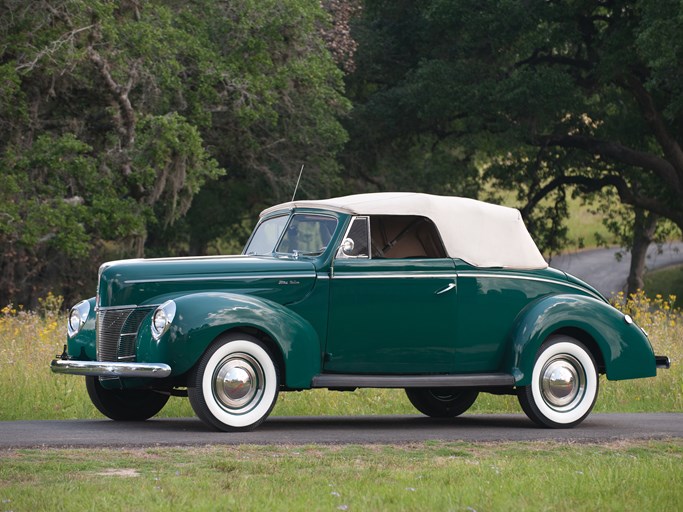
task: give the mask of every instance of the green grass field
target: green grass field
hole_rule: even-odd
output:
[[[0,511],[106,510],[129,511],[207,510],[330,511],[420,511],[429,510],[484,511],[679,510],[683,492],[683,440],[653,442],[622,442],[605,444],[529,443],[454,443],[432,442],[402,446],[253,446],[186,448],[43,450],[16,450],[0,452]]]

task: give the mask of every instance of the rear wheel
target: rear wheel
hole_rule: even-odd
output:
[[[220,337],[209,347],[196,366],[188,384],[188,394],[192,407],[199,418],[208,425],[218,430],[229,431],[250,430],[261,424],[270,413],[277,399],[279,387],[279,374],[278,369],[267,347],[257,339],[248,335],[238,333]]]
[[[598,374],[594,358],[585,346],[573,337],[563,336],[551,336],[540,348],[533,368],[531,384],[518,388],[518,398],[522,408],[529,418],[540,426],[554,428],[570,428],[582,422],[592,410],[598,394]]]
[[[102,386],[98,377],[86,376],[86,386],[88,394],[92,402],[101,413],[113,420],[120,421],[143,421],[156,415],[168,402],[170,395],[159,393],[152,390],[142,389],[107,389]]]
[[[450,418],[458,416],[468,410],[475,401],[478,395],[478,391],[469,389],[447,388],[406,388],[406,393],[410,401],[417,410],[428,416],[438,418]]]

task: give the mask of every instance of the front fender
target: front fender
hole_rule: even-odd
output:
[[[96,360],[96,299],[93,297],[88,300],[90,307],[88,318],[78,333],[72,339],[66,334],[67,355],[75,360]]]
[[[310,388],[312,376],[321,372],[321,349],[318,337],[312,326],[303,318],[280,304],[261,298],[230,293],[209,292],[186,295],[174,298],[176,305],[176,315],[169,330],[156,342],[150,336],[147,343],[139,343],[138,360],[160,359],[171,366],[173,376],[181,375],[191,369],[208,347],[222,333],[238,327],[251,327],[263,332],[276,342],[285,365],[284,373],[287,387],[296,388]],[[147,328],[140,332],[150,332]]]
[[[511,341],[505,360],[505,369],[513,375],[517,386],[524,386],[529,384],[536,355],[542,343],[551,335],[559,331],[582,331],[594,341],[601,353],[608,379],[617,380],[656,376],[655,358],[650,342],[638,326],[625,320],[625,315],[609,304],[591,297],[575,295],[554,295],[544,297],[528,305],[517,318],[511,331]]]

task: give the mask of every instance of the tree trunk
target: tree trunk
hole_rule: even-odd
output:
[[[647,249],[654,239],[654,235],[659,217],[658,215],[644,210],[640,208],[635,208],[635,219],[633,229],[633,238],[631,250],[631,261],[627,285],[627,295],[633,294],[644,287],[643,276],[645,269],[645,265]]]

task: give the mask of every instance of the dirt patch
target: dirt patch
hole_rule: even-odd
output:
[[[109,469],[102,471],[96,473],[96,475],[101,476],[108,476],[129,478],[132,477],[139,477],[140,473],[136,469],[124,468],[119,469]]]

